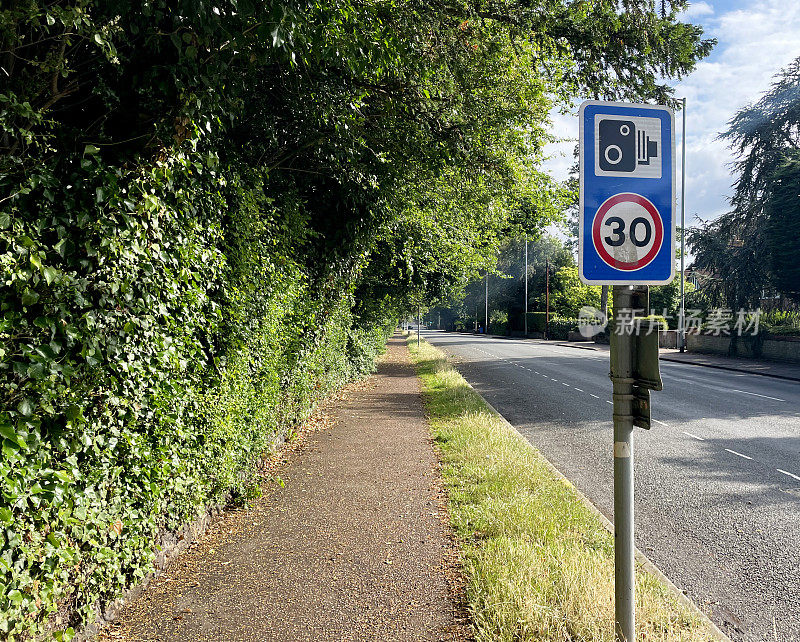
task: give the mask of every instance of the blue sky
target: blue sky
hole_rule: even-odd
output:
[[[677,97],[687,96],[687,151],[686,216],[687,226],[696,223],[695,215],[705,220],[715,218],[728,209],[727,198],[731,193],[732,176],[729,164],[734,160],[724,143],[715,139],[738,109],[757,100],[769,87],[775,74],[800,55],[800,3],[793,0],[706,0],[692,3],[682,19],[704,26],[706,37],[716,37],[719,42],[709,57],[700,62],[694,72],[675,85]],[[558,137],[572,140],[547,147],[551,157],[545,166],[556,179],[564,179],[572,162],[572,151],[577,138],[578,121],[576,116],[553,113],[553,132]],[[676,111],[677,143],[680,147],[681,113]]]

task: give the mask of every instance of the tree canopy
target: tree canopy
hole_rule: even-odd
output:
[[[508,215],[523,198],[540,204],[526,223],[532,232],[554,216],[554,186],[536,170],[546,138],[547,113],[553,102],[576,96],[668,101],[672,90],[660,80],[687,74],[714,43],[701,38],[701,28],[675,19],[686,1],[667,2],[659,13],[649,0],[515,2],[352,2],[153,1],[59,2],[46,5],[19,0],[3,11],[0,32],[4,59],[2,192],[13,208],[31,190],[37,197],[46,183],[80,167],[85,149],[95,150],[104,163],[120,166],[152,162],[187,141],[218,154],[222,163],[233,161],[261,170],[277,192],[292,191],[310,210],[304,234],[306,261],[323,281],[340,258],[360,256],[377,242],[383,248],[375,262],[395,288],[400,274],[407,293],[429,280],[432,294],[485,266],[507,228]],[[392,247],[392,263],[382,250]]]
[[[800,212],[798,151],[800,147],[800,58],[778,74],[771,87],[759,101],[738,111],[721,137],[728,141],[737,158],[735,165],[736,177],[731,211],[691,232],[688,237],[695,257],[694,266],[705,272],[705,289],[712,298],[736,308],[746,305],[757,305],[764,290],[773,289],[786,295],[796,296],[800,288],[800,274],[795,257],[800,250],[800,240],[791,232],[800,226]]]

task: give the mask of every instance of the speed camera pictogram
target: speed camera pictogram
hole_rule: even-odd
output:
[[[595,175],[602,176],[652,178],[656,179],[661,178],[662,167],[660,119],[639,117],[625,118],[602,116],[598,114],[595,118],[596,134],[595,138],[597,147]]]

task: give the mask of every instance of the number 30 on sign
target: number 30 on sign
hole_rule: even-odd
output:
[[[580,111],[580,214],[579,263],[581,279],[588,284],[663,284],[674,278],[675,236],[674,222],[675,186],[674,120],[673,111],[667,107],[590,101],[582,104]]]

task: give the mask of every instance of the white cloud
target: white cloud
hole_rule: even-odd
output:
[[[800,4],[783,0],[757,0],[740,9],[722,11],[718,2],[716,12],[708,2],[698,2],[691,5],[685,14],[686,18],[704,26],[707,36],[717,38],[719,43],[710,57],[700,63],[692,74],[676,85],[676,96],[687,96],[687,185],[686,208],[687,222],[693,221],[695,213],[704,220],[714,219],[726,210],[734,178],[730,173],[730,165],[734,159],[723,141],[717,139],[718,134],[727,128],[727,123],[737,110],[759,99],[771,84],[773,76],[800,55]],[[557,179],[567,178],[573,143],[548,146],[548,153],[555,154],[566,152],[569,157],[556,156],[545,165]],[[560,116],[554,118],[554,133],[560,137],[577,137],[578,124],[576,116],[571,118]],[[676,112],[677,142],[680,146],[681,113]]]
[[[702,1],[700,2],[694,2],[690,4],[686,11],[682,12],[681,17],[682,19],[691,18],[695,18],[714,14],[714,8],[707,2]]]

